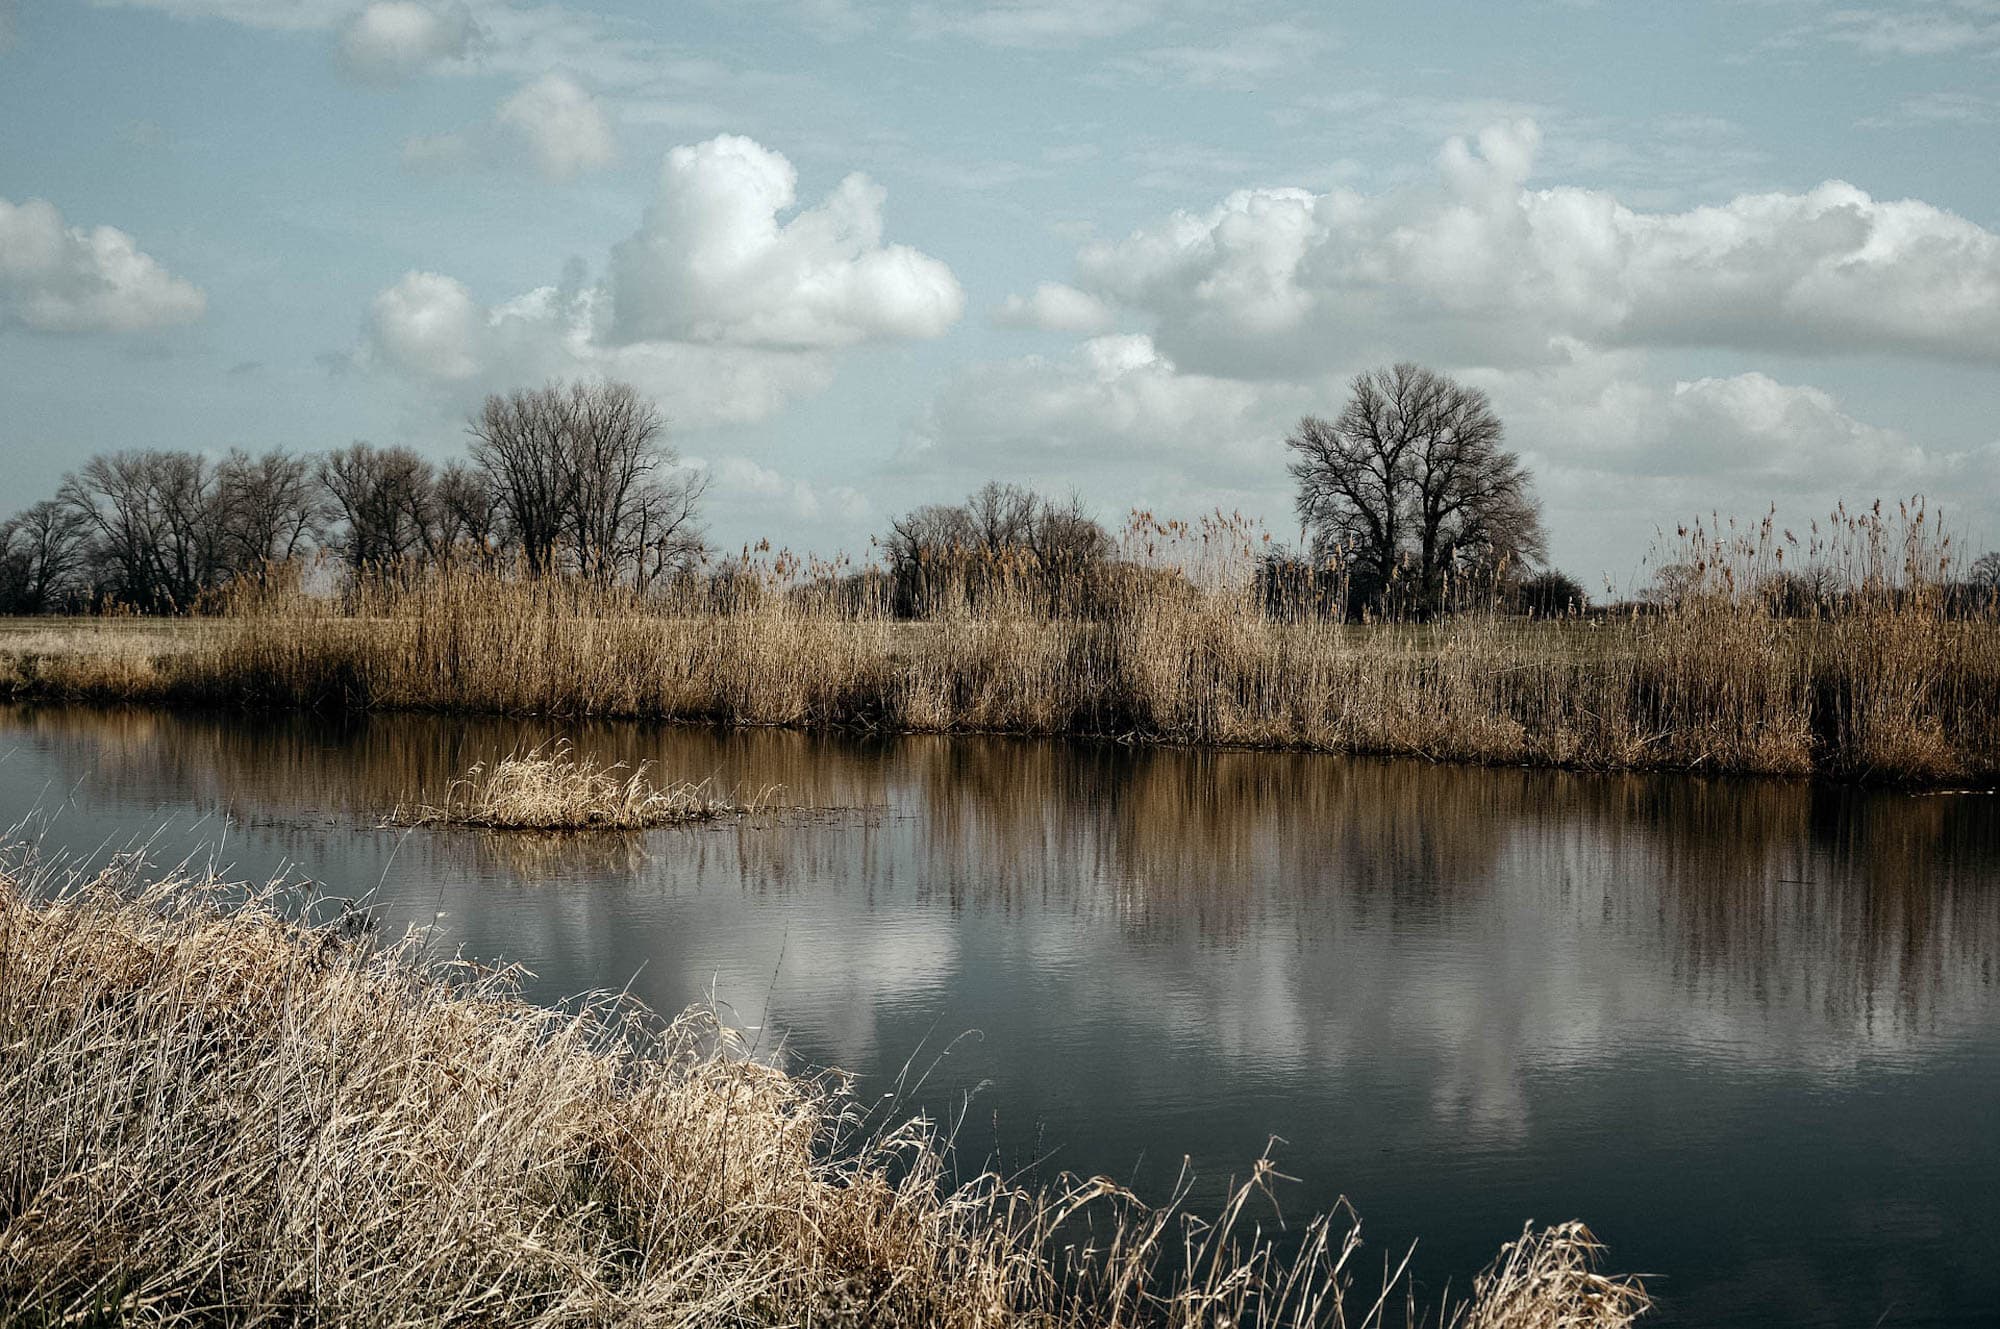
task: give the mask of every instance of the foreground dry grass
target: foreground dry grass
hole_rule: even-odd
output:
[[[1358,1229],[1344,1214],[1318,1219],[1282,1260],[1249,1218],[1268,1165],[1210,1223],[1143,1207],[1102,1178],[1023,1195],[990,1177],[951,1190],[940,1140],[921,1122],[866,1134],[837,1077],[801,1078],[755,1060],[714,1020],[694,1014],[668,1025],[606,999],[564,1014],[518,1001],[504,977],[424,964],[413,942],[378,948],[340,926],[286,922],[279,896],[179,878],[139,888],[126,871],[60,883],[18,872],[0,883],[0,1301],[7,1323],[326,1324],[1101,1326],[1378,1325],[1409,1312],[1407,1285],[1349,1288]],[[1597,1274],[1591,1236],[1574,1224],[1523,1235],[1439,1322],[1467,1329],[1588,1329],[1628,1325],[1648,1304],[1637,1285]]]
[[[491,763],[480,762],[448,786],[439,802],[398,805],[387,818],[388,824],[424,826],[453,825],[491,829],[549,831],[632,830],[710,820],[755,811],[767,801],[768,794],[741,803],[718,796],[706,781],[654,785],[644,762],[634,770],[575,755],[565,740],[554,744],[511,753]]]

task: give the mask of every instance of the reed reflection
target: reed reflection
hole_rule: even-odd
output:
[[[2000,800],[1988,795],[1914,797],[1783,782],[1468,768],[1293,754],[920,737],[865,742],[791,732],[621,726],[566,727],[579,752],[731,787],[781,785],[790,810],[717,830],[578,837],[430,833],[402,838],[440,872],[506,873],[521,881],[719,882],[771,898],[835,888],[861,909],[927,907],[1108,922],[1136,953],[1190,951],[1177,968],[1213,963],[1199,955],[1271,955],[1274,947],[1327,948],[1354,934],[1462,946],[1526,933],[1549,954],[1580,946],[1640,964],[1676,1004],[1783,1009],[1866,1043],[1932,1030],[1993,990],[2000,931]],[[482,761],[554,738],[546,721],[402,716],[332,720],[16,708],[3,723],[58,757],[66,783],[89,779],[93,796],[149,806],[171,797],[259,823],[303,857]],[[1256,976],[1266,1006],[1271,974]]]

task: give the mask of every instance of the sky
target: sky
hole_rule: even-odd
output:
[[[320,450],[361,439],[451,459],[482,396],[581,375],[626,378],[658,400],[682,463],[706,470],[711,540],[861,556],[899,513],[999,479],[1080,498],[1115,530],[1132,508],[1189,519],[1219,507],[1296,539],[1284,436],[1302,414],[1337,414],[1354,373],[1407,358],[1485,388],[1537,482],[1555,564],[1593,586],[1637,587],[1661,533],[1709,512],[1804,526],[1835,506],[1926,495],[1971,551],[2000,544],[2000,0],[1855,7],[1856,0],[1291,4],[1267,0],[70,0],[0,0],[0,511],[35,501],[91,453],[133,447]]]

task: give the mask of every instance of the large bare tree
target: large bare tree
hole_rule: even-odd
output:
[[[1419,365],[1401,363],[1356,376],[1343,413],[1333,421],[1306,416],[1286,441],[1294,457],[1289,469],[1298,485],[1297,513],[1317,558],[1342,555],[1363,601],[1375,608],[1434,614],[1446,607],[1455,582],[1485,583],[1543,560],[1547,550],[1531,482],[1517,455],[1504,447],[1504,428],[1484,393]]]
[[[44,499],[0,524],[0,612],[36,614],[67,608],[82,599],[87,588],[87,558],[91,522],[87,516],[67,503]]]
[[[705,483],[700,473],[680,467],[675,452],[663,443],[665,424],[656,407],[626,382],[591,381],[490,396],[468,426],[473,460],[495,497],[531,576],[570,571],[606,583],[627,575],[642,583],[700,547],[696,511]]]
[[[304,554],[322,533],[328,505],[311,459],[276,449],[255,457],[233,450],[219,466],[226,535],[231,547],[231,561],[239,571],[261,576],[269,566],[288,562]]]
[[[227,499],[218,468],[198,454],[182,451],[127,451],[96,456],[64,480],[57,498],[89,523],[100,582],[105,592],[123,603],[152,612],[184,612],[192,608],[202,594],[232,575]]]
[[[379,448],[362,441],[323,456],[316,472],[339,518],[340,528],[332,543],[355,571],[385,567],[410,558],[434,553],[436,468],[410,448],[397,446]]]

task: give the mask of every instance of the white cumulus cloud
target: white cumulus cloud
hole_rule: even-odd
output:
[[[1962,462],[1960,455],[1927,448],[1906,433],[1854,417],[1833,394],[1815,385],[1782,382],[1761,371],[1662,381],[1649,370],[1645,356],[1634,351],[1597,355],[1576,348],[1572,361],[1562,367],[1509,372],[1489,369],[1468,371],[1465,377],[1489,390],[1518,443],[1552,464],[1598,474],[1609,493],[1635,475],[1658,479],[1684,477],[1704,480],[1716,492],[1740,492],[1766,499],[1794,493],[1846,490],[1849,497],[1907,492],[1948,479]]]
[[[491,316],[460,281],[437,273],[413,271],[375,297],[370,310],[370,329],[376,347],[390,362],[417,375],[440,380],[464,380],[478,373],[487,355]]]
[[[341,30],[335,56],[343,72],[367,82],[392,83],[407,79],[439,62],[461,58],[467,54],[475,29],[471,12],[463,0],[447,4],[422,3],[417,0],[377,0],[355,13]]]
[[[461,282],[438,273],[412,272],[374,298],[367,319],[366,362],[468,399],[564,376],[608,376],[628,380],[654,397],[677,426],[692,427],[755,421],[776,414],[793,398],[825,388],[833,374],[827,355],[659,341],[612,345],[601,339],[603,290],[542,287],[495,306],[482,305]]]
[[[186,322],[201,316],[207,304],[203,292],[138,249],[132,236],[111,226],[69,227],[55,205],[37,198],[18,205],[0,198],[0,323],[12,321],[42,332],[130,332]]]
[[[823,389],[831,380],[836,350],[866,340],[937,335],[957,317],[964,298],[947,265],[915,251],[881,244],[880,189],[854,176],[830,204],[779,225],[775,214],[790,202],[791,165],[781,156],[745,139],[722,139],[671,153],[658,197],[637,235],[615,247],[612,278],[596,285],[576,279],[488,306],[452,276],[413,271],[374,298],[367,317],[365,359],[371,364],[463,395],[539,381],[553,375],[602,374],[626,378],[657,397],[676,424],[688,426],[767,419],[795,397]],[[731,169],[708,169],[718,153]],[[749,223],[732,233],[730,218]]]
[[[1540,135],[1531,121],[1517,121],[1446,144],[1434,185],[1374,195],[1281,188],[1240,190],[1205,212],[1179,212],[1122,240],[1091,245],[1078,256],[1080,288],[1151,315],[1161,347],[1187,366],[1228,373],[1287,375],[1358,358],[1413,354],[1447,362],[1520,364],[1553,359],[1567,339],[1595,346],[1725,347],[1802,352],[1891,351],[1961,361],[2000,363],[2000,236],[1948,211],[1917,200],[1883,201],[1838,180],[1802,193],[1752,194],[1685,212],[1640,212],[1602,190],[1528,187]]]
[[[501,103],[495,115],[496,124],[514,139],[545,178],[562,181],[610,164],[615,158],[615,142],[609,122],[597,99],[574,80],[561,73],[550,73],[528,84]]]
[[[797,172],[785,157],[745,137],[727,135],[668,153],[656,196],[639,231],[616,247],[612,255],[613,335],[620,341],[659,339],[796,349],[843,347],[869,341],[937,336],[959,320],[965,295],[948,265],[906,246],[883,243],[884,190],[861,174],[850,174],[818,206],[783,217],[796,203]]]

